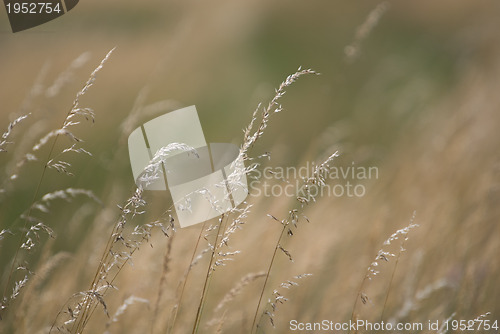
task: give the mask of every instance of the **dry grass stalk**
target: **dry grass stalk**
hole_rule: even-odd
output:
[[[157,321],[161,302],[163,294],[163,291],[167,288],[166,284],[167,280],[167,274],[169,270],[169,265],[172,259],[171,260],[172,245],[175,238],[175,234],[171,234],[173,235],[167,240],[167,248],[164,257],[163,261],[162,272],[159,283],[158,288],[157,298],[155,303],[153,315],[151,323],[151,333],[153,333],[155,329],[155,325]]]
[[[293,236],[292,227],[296,227],[299,222],[300,212],[304,207],[304,205],[308,204],[312,201],[314,201],[319,192],[313,193],[311,190],[313,186],[317,186],[322,187],[326,185],[326,177],[329,171],[329,164],[338,156],[338,152],[335,152],[327,158],[320,164],[315,167],[311,175],[302,179],[303,184],[301,188],[303,190],[303,194],[297,197],[297,200],[301,205],[297,208],[290,210],[287,218],[281,221],[273,215],[267,215],[282,225],[282,229],[275,246],[274,251],[267,269],[264,283],[260,293],[258,302],[253,319],[251,330],[252,333],[257,331],[259,326],[258,325],[257,320],[264,293],[279,249],[281,251],[286,255],[291,262],[293,260],[290,252],[283,248],[282,244],[284,241],[285,236]],[[266,310],[264,314],[268,315],[274,327],[273,314]],[[304,217],[308,222],[308,217]]]
[[[362,43],[370,35],[373,30],[378,24],[383,15],[390,9],[390,4],[387,0],[383,2],[378,4],[368,15],[366,19],[361,26],[359,26],[356,32],[353,42],[344,48],[345,57],[348,62],[352,62],[360,56]]]
[[[10,123],[6,131],[2,134],[0,144],[0,153],[4,152],[8,152],[7,151],[4,147],[9,144],[12,144],[12,142],[9,142],[8,139],[12,132],[12,131],[17,124],[21,122],[29,116],[29,114],[25,115],[20,116]]]
[[[117,309],[113,316],[109,318],[109,320],[106,325],[107,330],[106,330],[105,334],[110,333],[109,329],[113,323],[117,323],[119,321],[119,317],[123,315],[129,307],[136,303],[140,303],[145,304],[149,306],[149,300],[142,298],[137,297],[132,295],[124,300],[124,302]]]
[[[391,258],[396,257],[396,264],[402,252],[405,251],[404,244],[408,238],[408,233],[413,229],[420,226],[414,223],[415,212],[410,221],[409,225],[404,228],[398,230],[392,234],[389,238],[384,241],[383,245],[388,246],[399,239],[400,243],[399,252],[397,256],[393,253],[387,251],[383,248],[378,251],[377,255],[373,261],[368,267],[366,273],[358,291],[351,315],[351,322],[358,318],[357,311],[358,301],[361,301],[364,306],[371,301],[365,290],[365,285],[379,274],[380,272],[378,268],[381,262],[389,262]],[[390,280],[389,289],[386,294],[383,309],[385,307],[388,297],[389,290],[393,280],[396,267],[394,267]]]
[[[383,305],[380,320],[381,318],[381,322],[384,318],[384,314],[391,289],[392,284],[394,280],[394,276],[398,266],[399,260],[403,251],[405,251],[404,245],[405,247],[405,243],[408,239],[408,236],[409,230],[407,231],[404,237],[401,241],[400,247],[397,254],[395,264],[392,271],[391,276],[387,290]],[[416,214],[416,212],[414,212],[410,220],[410,222],[409,226],[415,225],[414,222]]]
[[[227,222],[227,217],[225,221],[226,214],[222,214],[219,219],[219,223],[216,230],[216,234],[215,239],[214,246],[210,247],[212,251],[208,268],[207,273],[204,280],[202,292],[196,316],[194,323],[192,332],[193,334],[198,332],[199,327],[207,295],[215,267],[217,265],[217,246],[219,242],[221,227],[223,223]],[[221,230],[224,231],[224,228]]]
[[[240,155],[245,160],[249,159],[247,154],[249,150],[262,135],[263,135],[272,114],[277,113],[283,110],[283,108],[279,102],[286,92],[286,88],[293,84],[297,79],[306,74],[313,74],[318,75],[320,74],[311,69],[303,70],[301,67],[294,73],[290,75],[281,83],[274,96],[269,103],[266,108],[263,108],[260,115],[260,124],[255,128],[255,123],[259,117],[258,116],[261,105],[259,104],[253,113],[251,121],[244,131],[244,139],[242,147],[240,150]]]
[[[188,278],[191,270],[201,258],[204,254],[209,252],[210,248],[206,248],[197,258],[196,256],[196,252],[198,248],[204,232],[207,222],[204,222],[202,226],[195,245],[191,256],[190,263],[187,269],[181,279],[178,286],[177,291],[180,291],[177,298],[172,310],[171,315],[167,329],[167,333],[170,333],[174,330],[177,318],[178,313],[184,294]]]

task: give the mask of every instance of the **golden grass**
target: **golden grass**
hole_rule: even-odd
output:
[[[177,38],[168,39],[165,48],[168,61],[195,65],[201,76],[184,77],[156,54],[157,67],[142,61],[130,67],[132,47],[118,48],[107,61],[93,87],[72,106],[75,91],[100,60],[90,55],[81,66],[69,66],[71,80],[53,96],[44,94],[67,65],[45,70],[25,99],[15,92],[6,106],[22,105],[3,126],[8,129],[0,154],[2,164],[0,246],[1,290],[7,299],[1,313],[0,331],[7,333],[189,333],[289,333],[289,321],[319,322],[325,319],[341,322],[357,319],[411,323],[451,319],[500,319],[498,277],[500,176],[498,79],[500,71],[495,20],[486,20],[491,26],[472,20],[468,34],[460,35],[461,58],[448,82],[431,79],[411,66],[393,64],[389,55],[372,77],[362,78],[351,116],[332,122],[328,112],[335,106],[314,89],[335,77],[329,69],[317,68],[323,75],[306,77],[281,98],[283,92],[299,75],[292,75],[277,93],[281,106],[270,92],[262,94],[249,65],[234,75],[255,91],[258,98],[271,96],[269,107],[258,109],[251,127],[243,138],[235,136],[251,119],[251,112],[237,113],[230,129],[215,122],[209,133],[236,139],[249,165],[258,161],[258,168],[292,165],[299,168],[309,161],[328,161],[330,166],[350,166],[353,160],[357,165],[378,167],[380,178],[364,181],[367,191],[363,198],[325,196],[298,200],[293,196],[250,196],[240,210],[216,220],[174,232],[175,214],[168,210],[172,203],[168,195],[143,192],[134,189],[125,144],[128,132],[145,119],[180,106],[192,96],[209,96],[201,91],[213,73],[203,69],[209,61],[194,56],[209,47],[184,41],[204,24],[189,19],[201,17],[205,8],[195,9],[191,10]],[[356,66],[363,67],[375,26],[360,38],[352,25],[350,34],[360,55],[350,63],[341,63],[345,75],[357,73]],[[398,5],[379,7],[375,5],[359,14],[358,24],[374,9],[380,24],[391,15],[409,15],[414,21],[423,20],[418,11],[412,17]],[[63,136],[55,142],[54,137],[66,133],[50,130],[65,119],[62,129],[69,127],[64,110],[70,108],[83,122],[74,127],[74,137]],[[390,245],[383,244],[393,233],[408,226],[414,211],[417,228],[400,232]],[[402,88],[392,86],[397,75],[384,69],[408,70],[408,82],[395,80]],[[220,32],[220,25],[239,26],[227,17],[219,26],[214,19],[205,34]],[[141,82],[132,86],[116,87],[121,74]],[[384,99],[389,100],[387,115],[370,115]],[[170,73],[174,79],[166,80],[172,94],[159,93],[164,73]],[[216,10],[242,14],[239,7],[221,2]],[[273,10],[273,5],[247,5],[246,10]],[[46,145],[32,152],[31,148],[50,132]],[[321,184],[319,173],[299,182]],[[95,107],[96,123],[88,122],[94,114],[79,105]],[[230,33],[216,44],[221,47],[233,40]],[[176,47],[192,57],[181,62]],[[302,141],[304,149],[290,148],[294,140]],[[197,82],[191,91],[180,93],[192,80]],[[249,93],[240,110],[248,110],[251,98]],[[92,153],[94,157],[76,153],[80,147]],[[307,125],[325,122],[321,131]],[[285,185],[283,181],[273,177],[270,184]],[[394,129],[386,128],[385,120],[394,121]],[[207,122],[217,113],[199,116]],[[256,158],[270,150],[271,158]],[[61,160],[58,153],[72,147]],[[286,153],[296,151],[295,162]],[[328,159],[339,149],[339,158]],[[243,33],[253,22],[249,17]],[[39,159],[31,162],[29,151]],[[76,137],[85,141],[73,146]],[[177,77],[179,88],[172,88]],[[31,111],[26,119],[17,118]],[[295,105],[311,107],[305,111]],[[61,111],[47,115],[46,110]],[[418,111],[409,104],[418,103]],[[53,231],[55,239],[46,236]]]

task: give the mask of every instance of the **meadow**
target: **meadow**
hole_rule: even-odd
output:
[[[276,333],[311,332],[358,333],[462,333],[464,320],[469,332],[499,334],[500,216],[500,112],[500,40],[499,4],[493,1],[347,2],[307,1],[228,1],[103,1],[87,0],[57,20],[24,32],[11,34],[5,17],[0,17],[0,219],[0,333]],[[144,191],[134,184],[126,139],[135,128],[159,115],[195,104],[208,142],[231,143],[239,146],[249,186],[246,202],[219,217],[181,229],[169,191]],[[342,324],[364,320],[373,324],[423,324],[405,331],[371,328],[347,329]]]

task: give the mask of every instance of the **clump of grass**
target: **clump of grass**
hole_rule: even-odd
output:
[[[149,240],[153,228],[158,227],[162,229],[165,235],[174,230],[173,217],[168,214],[167,224],[160,220],[135,228],[132,234],[139,235],[141,239],[135,240],[129,235],[125,235],[125,226],[129,220],[144,213],[146,204],[143,198],[143,190],[139,187],[131,198],[120,208],[122,212],[109,238],[90,288],[86,291],[76,294],[67,304],[77,305],[68,312],[61,311],[59,315],[66,314],[71,317],[60,326],[54,324],[52,328],[77,333],[82,333],[99,304],[109,317],[108,308],[104,298],[108,290],[115,288],[113,283],[123,267],[131,258],[145,240]],[[211,255],[193,328],[193,333],[198,331],[213,273],[217,267],[223,265],[239,251],[222,251],[222,248],[228,245],[230,236],[241,228],[251,206],[247,205],[242,208],[235,208],[228,213],[222,215],[217,225],[206,228],[207,232],[215,231],[214,242],[208,248]],[[238,157],[244,160],[249,160],[248,151],[264,133],[271,115],[282,110],[282,106],[277,102],[285,93],[285,88],[291,85],[301,76],[305,74],[316,74],[311,70],[303,70],[299,68],[297,72],[287,77],[277,90],[275,96],[262,112],[258,126],[254,130],[254,126],[257,119],[257,109],[253,115],[250,124],[245,130],[244,141]],[[161,173],[160,167],[171,150],[193,150],[182,144],[171,144],[175,147],[167,147],[159,150],[141,178],[141,182],[153,182]],[[257,164],[253,163],[250,167],[237,170],[228,176],[228,182],[238,183],[240,178],[256,168]],[[190,270],[196,263],[193,252],[192,262],[187,271],[179,301],[174,307],[170,328],[174,329],[177,312],[182,299],[185,283]],[[314,179],[310,178],[309,182],[314,183],[322,178]],[[228,222],[230,215],[235,215],[230,224]],[[325,166],[318,166],[318,172]],[[69,310],[70,306],[63,307]],[[204,225],[201,231],[205,230]]]
[[[144,214],[144,208],[146,204],[143,198],[143,192],[142,188],[137,188],[133,196],[126,201],[125,205],[119,208],[121,212],[117,221],[112,230],[107,242],[95,274],[89,289],[74,295],[65,305],[52,325],[52,329],[64,330],[74,333],[82,333],[85,329],[97,307],[101,306],[109,318],[108,308],[104,298],[109,289],[115,289],[114,282],[126,263],[130,262],[135,252],[139,250],[142,244],[149,241],[154,229],[159,229],[167,238],[174,229],[174,219],[167,211],[160,219],[144,224],[135,226],[131,233],[127,232],[126,225],[137,216]],[[71,304],[76,304],[75,308],[66,313],[64,309],[69,309]],[[70,318],[66,320],[57,319],[64,314]]]
[[[80,123],[76,118],[81,117],[87,120],[93,120],[94,115],[91,108],[81,107],[80,103],[80,99],[89,89],[94,83],[97,75],[111,55],[114,49],[105,56],[99,65],[91,74],[89,78],[83,87],[77,94],[60,128],[49,132],[32,148],[33,153],[39,150],[51,140],[50,148],[35,189],[32,202],[26,213],[20,217],[24,222],[16,251],[13,256],[4,287],[0,308],[0,312],[5,312],[11,302],[19,296],[21,289],[25,287],[32,272],[28,268],[25,261],[21,259],[21,251],[32,251],[36,244],[36,241],[40,239],[39,232],[46,232],[49,236],[53,236],[53,230],[37,218],[32,215],[34,210],[48,211],[47,203],[54,198],[66,198],[67,194],[73,195],[79,192],[95,197],[94,195],[89,192],[76,190],[70,188],[63,191],[44,195],[38,203],[37,200],[40,196],[41,186],[48,169],[54,169],[67,175],[72,175],[68,168],[72,165],[69,163],[60,159],[60,156],[68,152],[84,153],[91,154],[84,149],[75,146],[82,141],[71,132],[72,127]],[[71,147],[67,148],[56,154],[55,150],[57,141],[61,135],[68,137],[74,143]],[[5,143],[13,127],[26,117],[21,116],[9,125],[7,132],[3,136]],[[19,271],[26,271],[24,278],[16,280],[15,275]],[[8,295],[8,290],[14,280],[12,294]]]
[[[353,203],[343,199],[315,198],[313,189],[326,183],[327,164],[310,178],[303,179],[302,194],[291,203],[288,198],[251,198],[238,208],[205,224],[176,232],[174,216],[162,201],[160,214],[155,213],[155,200],[137,187],[127,191],[127,183],[109,177],[103,205],[112,204],[114,209],[104,208],[90,224],[91,231],[80,238],[81,247],[72,254],[52,247],[52,239],[44,243],[37,268],[20,260],[16,263],[16,276],[7,291],[16,297],[3,314],[8,317],[0,326],[0,331],[19,333],[51,332],[72,333],[94,332],[127,333],[150,331],[154,333],[216,332],[269,331],[280,333],[290,331],[279,319],[317,320],[321,314],[339,320],[357,319],[375,303],[375,318],[393,322],[427,316],[426,302],[437,305],[432,317],[454,319],[474,318],[478,321],[488,315],[483,309],[495,309],[495,301],[487,294],[497,291],[494,278],[499,268],[493,260],[498,252],[496,214],[498,174],[492,166],[496,162],[488,150],[490,140],[478,140],[477,154],[470,138],[481,139],[496,116],[494,105],[487,117],[477,112],[483,104],[472,104],[474,113],[461,111],[457,121],[428,122],[446,135],[425,140],[411,137],[412,143],[394,153],[392,165],[397,171],[374,186],[376,195]],[[437,228],[423,238],[412,234],[421,244],[422,265],[410,274],[404,270],[409,261],[403,261],[404,247],[413,223],[393,234],[369,266],[360,288],[351,287],[353,268],[363,260],[364,248],[372,242],[378,245],[380,232],[399,220],[398,214],[406,216],[405,200],[419,209],[419,216],[435,223],[421,226],[428,232],[431,227]],[[75,186],[38,195],[22,218],[29,220],[22,252],[36,254],[44,234],[62,233],[52,225],[34,219],[46,214],[55,219],[56,201],[75,201],[77,196],[96,197],[93,192]],[[261,168],[259,159],[271,156],[250,151],[265,132],[275,113],[282,111],[279,100],[285,93],[285,89],[302,74],[314,74],[314,70],[300,70],[282,83],[267,108],[258,107],[244,133],[240,156],[250,165],[228,177],[236,185],[240,176]],[[87,154],[80,142],[62,130],[70,130],[77,118],[93,120],[94,113],[78,106],[79,111],[63,126],[47,137],[40,148],[22,156],[25,162],[32,161],[57,138],[68,137],[72,143],[46,160],[46,168],[69,176],[75,171],[61,157],[75,152]],[[139,120],[180,106],[171,100],[147,105],[146,93],[142,90],[133,106],[131,115],[124,121],[117,148],[125,147],[126,136]],[[15,153],[11,149],[19,130],[36,115],[23,106],[23,116],[16,115],[2,138],[0,156]],[[464,81],[464,91],[478,91],[460,101],[494,101],[493,81],[480,80]],[[361,44],[387,8],[383,2],[370,14],[353,44],[359,54]],[[480,188],[454,178],[462,168],[469,168],[487,180]],[[160,177],[163,158],[160,152],[144,181]],[[299,299],[297,286],[305,277],[317,284]],[[0,231],[0,243],[18,237],[18,230],[8,227]],[[400,308],[394,313],[398,284],[406,290]],[[111,171],[124,161],[113,151]],[[17,175],[17,165],[11,162],[6,176]],[[376,297],[369,290],[375,284],[384,285]],[[414,278],[411,284],[399,281],[400,273]],[[64,80],[55,79],[54,92],[62,90]],[[420,201],[414,184],[424,184]],[[411,175],[423,161],[422,174]],[[307,234],[307,243],[292,244]],[[356,293],[352,314],[348,306]],[[53,304],[63,305],[57,316]],[[413,146],[413,141],[425,147],[422,151]],[[383,270],[385,263],[392,264],[392,270]],[[60,302],[60,296],[70,297],[67,303]],[[298,272],[312,272],[314,276],[294,274]],[[429,168],[436,161],[440,162],[439,168]],[[446,257],[435,256],[450,249]],[[47,321],[56,317],[52,329]],[[311,220],[311,229],[301,223]],[[82,220],[79,208],[74,214]],[[129,269],[133,259],[135,263],[134,271]],[[279,268],[281,259],[288,264]],[[472,159],[462,159],[467,153]],[[123,202],[117,210],[114,204]],[[316,226],[321,232],[311,232]],[[443,326],[437,333],[446,332]],[[165,247],[156,247],[164,241]]]
[[[150,330],[154,331],[165,284],[165,276],[171,260],[172,238],[175,234],[174,219],[168,208],[160,218],[149,223],[138,225],[131,229],[127,228],[134,219],[144,214],[147,206],[142,188],[138,187],[130,198],[119,208],[120,212],[119,217],[114,225],[100,259],[93,279],[88,289],[74,294],[62,308],[49,331],[55,331],[73,333],[83,333],[89,324],[96,309],[100,306],[108,318],[106,327],[110,328],[132,303],[150,304],[150,300],[134,296],[128,297],[112,316],[106,299],[107,293],[111,290],[116,290],[115,281],[122,270],[144,243],[151,240],[154,229],[161,230],[165,236],[170,237],[166,253]],[[266,307],[261,311],[261,306],[278,253],[282,253],[293,263],[292,253],[285,248],[285,238],[293,236],[294,230],[302,219],[309,220],[303,213],[303,209],[316,201],[316,196],[319,192],[312,190],[326,185],[330,163],[339,155],[336,151],[315,167],[312,174],[304,178],[300,196],[296,198],[298,206],[288,212],[287,218],[280,220],[273,215],[267,215],[283,225],[277,240],[268,268],[265,272],[244,276],[241,282],[228,292],[215,309],[214,313],[219,312],[252,281],[258,278],[264,278],[251,328],[252,332],[262,328],[260,321],[266,315],[274,328],[274,313],[279,305],[288,300],[279,289],[274,289]],[[223,266],[237,254],[239,250],[223,250],[230,245],[231,236],[244,226],[252,205],[246,203],[240,208],[235,208],[220,217],[215,225],[203,225],[189,266],[181,283],[182,289],[178,300],[174,306],[171,321],[167,328],[169,333],[175,329],[176,316],[183,299],[185,284],[191,270],[203,256],[209,255],[209,261],[192,329],[193,334],[199,332],[212,280],[217,267]],[[277,102],[285,93],[285,88],[289,86],[304,74],[318,74],[311,70],[303,70],[299,68],[297,72],[287,77],[277,90],[273,99],[262,111],[259,118],[258,108],[253,114],[250,124],[244,131],[244,141],[239,153],[241,159],[252,162],[250,166],[241,169],[228,176],[229,182],[237,183],[240,177],[249,173],[258,168],[259,164],[247,153],[264,133],[272,114],[280,112],[284,108]],[[156,180],[165,171],[160,169],[169,153],[173,150],[191,151],[191,148],[181,144],[159,150],[140,181],[147,183]],[[93,120],[93,112],[78,108],[79,93],[73,107],[77,111],[70,113],[61,130],[52,131],[37,144],[35,148],[46,144],[51,137],[66,134],[65,129],[76,124],[71,120],[76,114]],[[85,194],[93,199],[94,195],[84,190],[70,189],[45,195],[40,202],[35,202],[31,207],[46,212],[51,200],[79,194]],[[53,168],[65,174],[70,175],[66,164],[60,161],[55,163],[53,158],[48,160],[47,168]],[[303,274],[281,283],[280,289],[288,289],[298,285],[297,281],[312,274]],[[217,324],[216,332],[221,332],[224,325],[225,313],[221,317],[212,319],[207,325]],[[208,247],[195,257],[199,242],[204,239],[208,241]],[[388,239],[389,243],[407,232],[400,230]],[[73,145],[62,154],[71,151],[86,153]],[[383,252],[378,254],[377,260],[390,255]],[[364,300],[364,293],[359,296]],[[408,229],[414,227],[411,223]]]

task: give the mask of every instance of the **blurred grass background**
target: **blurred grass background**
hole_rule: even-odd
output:
[[[300,66],[321,72],[321,76],[303,78],[291,87],[282,102],[285,110],[274,118],[255,153],[272,152],[271,166],[298,166],[339,149],[338,165],[378,166],[381,179],[370,182],[367,196],[360,199],[325,198],[306,214],[318,225],[308,225],[292,243],[301,249],[294,268],[313,271],[316,276],[295,291],[297,300],[309,301],[307,310],[292,301],[282,313],[294,315],[304,321],[320,320],[324,317],[347,319],[364,270],[387,236],[407,223],[414,209],[417,213],[417,223],[423,225],[408,242],[409,255],[401,274],[421,270],[414,283],[403,286],[423,287],[442,276],[455,288],[436,297],[423,315],[445,318],[460,307],[464,318],[490,311],[500,319],[496,282],[499,270],[492,260],[498,256],[498,143],[498,114],[499,24],[500,3],[493,1],[445,1],[393,2],[368,37],[362,41],[359,57],[347,62],[343,50],[354,41],[356,31],[379,1],[210,1],[84,1],[61,18],[29,30],[12,35],[4,10],[0,15],[0,125],[3,129],[21,112],[29,91],[42,70],[43,93],[25,109],[34,114],[16,128],[15,143],[0,160],[2,167],[10,167],[17,144],[32,133],[37,138],[61,124],[77,92],[103,56],[116,45],[114,53],[81,103],[96,110],[96,124],[85,123],[76,130],[93,156],[70,156],[74,177],[68,178],[51,170],[42,184],[43,193],[68,187],[89,188],[112,207],[129,197],[134,187],[126,144],[128,132],[157,114],[141,114],[128,129],[121,126],[139,99],[142,106],[166,99],[173,108],[196,104],[207,141],[241,144],[242,132],[258,103],[268,101],[281,81]],[[83,251],[100,206],[76,202],[54,206],[48,223],[58,233],[53,250],[76,253],[81,267],[89,266]],[[262,236],[277,234],[265,221],[265,213],[284,215],[291,204],[288,198],[257,202],[253,220],[267,227],[251,226],[238,241],[243,247],[262,246],[261,261],[233,263],[237,271],[231,277],[263,267],[270,247]],[[0,228],[7,228],[30,205],[41,170],[41,162],[27,165],[1,202]],[[84,53],[82,65],[75,68],[54,97],[46,90],[72,62]],[[140,255],[153,282],[157,282],[161,263],[157,251]],[[0,246],[0,265],[7,269],[17,239],[7,237]],[[154,212],[161,212],[169,194],[148,195]],[[140,264],[123,284],[148,295],[139,287]],[[191,250],[189,237],[177,252],[180,259]],[[227,285],[214,286],[214,295],[219,296]],[[290,317],[282,315],[281,333]],[[395,299],[393,311],[404,302]],[[86,288],[84,277],[77,287]],[[69,224],[77,216],[83,222]],[[52,311],[62,304],[56,299]],[[111,226],[112,217],[102,225]],[[42,161],[47,153],[38,153]],[[66,289],[73,294],[74,285]],[[279,269],[287,273],[285,264]]]

